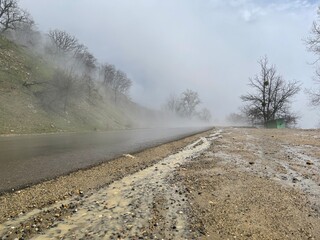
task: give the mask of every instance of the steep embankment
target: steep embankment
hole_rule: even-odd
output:
[[[126,99],[122,99],[122,101],[116,105],[109,99],[96,92],[95,96],[88,101],[86,98],[79,98],[69,101],[68,107],[66,111],[54,109],[49,109],[43,105],[38,93],[48,87],[56,68],[43,59],[40,55],[29,50],[28,48],[19,46],[5,39],[0,37],[0,134],[25,133],[35,133],[65,131],[88,131],[97,130],[120,129],[134,126],[138,115],[145,111],[144,109]]]

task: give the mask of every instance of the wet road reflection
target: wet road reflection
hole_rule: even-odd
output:
[[[199,132],[207,130],[209,128],[171,128],[169,129],[144,129],[86,133],[71,133],[40,135],[32,135],[18,136],[0,137],[0,193],[11,189],[29,185],[37,182],[71,172],[81,168],[85,168],[114,158],[122,154],[135,152],[140,150],[184,137]]]

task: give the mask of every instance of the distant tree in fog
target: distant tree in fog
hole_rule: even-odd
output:
[[[189,118],[190,118],[196,114],[196,108],[201,102],[198,93],[189,89],[188,89],[182,93],[180,98],[179,113],[183,116]]]
[[[200,120],[205,121],[203,122],[208,122],[210,121],[212,117],[210,112],[207,108],[203,108],[198,114]]]
[[[101,70],[103,78],[103,82],[105,86],[106,87],[114,91],[114,98],[115,104],[117,101],[117,97],[119,93],[128,96],[128,93],[132,85],[132,82],[123,71],[119,70],[116,69],[114,65],[108,64],[106,64],[102,66],[102,70]]]
[[[13,30],[17,29],[20,23],[27,23],[32,22],[31,18],[28,12],[19,8],[17,0],[0,0],[0,32],[1,34],[7,31],[8,30]]]
[[[88,97],[89,101],[93,96],[93,94],[97,92],[96,87],[96,85],[94,79],[94,74],[97,69],[97,61],[93,54],[90,53],[87,48],[82,45],[80,45],[80,46],[77,50],[74,55],[74,57],[76,61],[80,66],[79,65],[79,70],[82,75],[81,79],[83,84],[83,89]]]
[[[167,99],[165,104],[164,109],[173,113],[177,113],[179,110],[180,101],[178,97],[172,94],[171,94],[168,99]]]
[[[103,80],[103,84],[107,87],[109,87],[112,83],[114,81],[113,79],[115,78],[116,72],[117,71],[114,65],[110,64],[104,64],[101,68],[101,73]]]
[[[127,95],[129,90],[132,85],[132,81],[128,78],[127,74],[120,70],[119,69],[116,73],[115,81],[114,81],[113,85],[113,89],[117,92],[121,93],[125,95]]]
[[[90,74],[95,70],[97,69],[97,60],[92,53],[89,52],[87,48],[83,45],[79,45],[75,51],[74,56],[74,58],[82,63],[82,64],[84,68],[83,70],[88,74]]]
[[[252,89],[252,92],[241,96],[243,102],[247,103],[243,109],[243,113],[252,121],[257,121],[266,124],[269,120],[273,120],[279,118],[284,118],[289,123],[291,123],[298,117],[290,111],[291,104],[291,100],[300,90],[300,83],[297,81],[285,81],[282,76],[277,73],[275,66],[269,66],[267,56],[258,61],[260,68],[260,73],[249,79],[249,85]]]
[[[189,118],[193,117],[193,116],[197,115],[196,109],[197,107],[201,102],[198,93],[194,91],[188,89],[182,93],[179,97],[173,96],[175,95],[170,95],[165,104],[165,109],[170,111],[182,117]]]
[[[48,34],[48,36],[51,42],[53,50],[52,48],[51,51],[56,54],[57,53],[70,53],[76,51],[79,46],[80,46],[77,39],[76,38],[65,31],[60,30],[56,29],[57,30],[50,30]]]

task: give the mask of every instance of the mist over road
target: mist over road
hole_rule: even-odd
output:
[[[45,180],[53,178],[82,168],[86,168],[114,158],[122,154],[135,152],[171,141],[180,139],[193,134],[204,131],[209,129],[209,127],[195,127],[191,128],[148,129],[124,130],[105,132],[81,133],[69,133],[45,135],[32,135],[18,136],[0,137],[0,193],[9,190],[22,187]]]

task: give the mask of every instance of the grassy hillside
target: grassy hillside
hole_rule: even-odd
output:
[[[48,132],[71,131],[87,131],[129,128],[135,126],[134,113],[145,111],[135,104],[128,101],[124,101],[116,107],[111,101],[103,100],[102,96],[99,96],[90,101],[83,100],[71,101],[66,112],[62,111],[52,111],[43,107],[40,100],[37,96],[37,92],[46,87],[45,83],[50,79],[55,69],[42,58],[28,49],[17,45],[5,39],[0,37],[0,134],[21,133],[37,133]],[[29,83],[39,82],[45,84],[31,84]],[[127,114],[130,108],[131,113]]]

